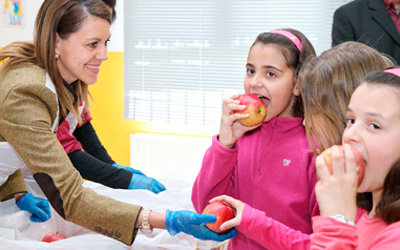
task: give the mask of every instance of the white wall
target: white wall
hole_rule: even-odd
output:
[[[117,18],[111,28],[111,37],[109,45],[109,51],[122,52],[124,51],[124,4],[125,0],[117,0],[116,10],[117,16]]]
[[[23,21],[21,26],[14,26],[8,25],[8,18],[7,13],[4,13],[4,9],[3,5],[0,5],[1,10],[0,13],[1,17],[0,22],[0,47],[3,47],[9,43],[15,41],[33,41],[33,32],[34,20],[42,2],[42,0],[22,0],[22,9]]]
[[[1,18],[0,19],[0,47],[4,47],[11,42],[16,41],[33,41],[33,31],[36,15],[40,7],[44,0],[22,0],[22,9],[23,21],[21,26],[12,26],[8,25],[8,20],[7,15],[2,11],[4,10],[3,5],[0,5],[1,10],[0,11]],[[117,0],[116,13],[117,11],[117,18],[111,29],[112,33],[111,40],[109,44],[109,51],[123,51],[123,22],[123,12],[124,0]]]

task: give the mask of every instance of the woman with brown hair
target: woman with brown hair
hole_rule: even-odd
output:
[[[79,122],[82,120],[78,109],[80,103],[88,103],[88,85],[94,84],[97,80],[100,65],[107,57],[107,43],[110,36],[111,12],[101,0],[45,0],[40,9],[35,22],[34,43],[22,42],[11,43],[0,51],[0,59],[3,63],[0,70],[0,143],[2,147],[0,162],[12,156],[18,158],[15,162],[20,162],[26,164],[33,177],[57,213],[65,219],[88,229],[108,236],[130,245],[133,241],[139,228],[144,232],[151,232],[153,227],[166,228],[171,235],[181,232],[189,233],[198,238],[221,241],[236,236],[236,231],[232,230],[225,234],[217,234],[207,229],[203,224],[215,221],[215,215],[199,215],[190,211],[168,211],[164,213],[153,212],[140,206],[127,204],[100,195],[89,189],[82,187],[82,178],[73,166],[55,134],[60,116],[65,116],[68,112],[72,113]],[[8,165],[2,164],[2,168],[10,168],[10,175],[0,188],[0,200],[8,200],[16,194],[27,192],[22,173],[18,165]]]
[[[72,164],[79,172],[84,179],[99,183],[108,187],[122,189],[145,189],[157,194],[158,193],[166,190],[165,186],[155,178],[149,177],[144,173],[134,168],[120,165],[115,162],[101,142],[91,122],[92,118],[88,108],[87,103],[80,101],[78,109],[81,120],[80,123],[72,112],[61,116],[57,132],[57,137],[67,154]],[[115,8],[116,0],[101,0],[106,4],[110,11],[112,16],[112,21],[114,21],[116,16],[116,12]],[[74,103],[78,101],[76,95],[74,95]],[[73,88],[68,88],[73,92]]]

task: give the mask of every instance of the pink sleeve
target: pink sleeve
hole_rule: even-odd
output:
[[[386,227],[379,235],[375,238],[371,247],[371,249],[399,249],[400,243],[399,245],[400,233],[400,222],[395,222]]]
[[[358,240],[356,227],[345,223],[340,222],[332,218],[323,216],[317,216],[312,218],[313,224],[313,232],[311,236],[311,249],[357,249],[357,241]]]
[[[263,211],[253,208],[246,204],[243,212],[240,226],[236,227],[236,229],[257,242],[266,248],[271,249],[309,249],[310,245],[310,236],[300,231],[291,228],[278,221],[275,220],[267,216]]]
[[[193,185],[192,192],[192,202],[196,211],[200,213],[208,203],[209,200],[214,197],[222,194],[231,195],[233,191],[232,190],[231,178],[237,159],[237,149],[228,149],[221,145],[217,139],[217,135],[212,138],[212,145],[206,152],[204,156],[201,169]]]

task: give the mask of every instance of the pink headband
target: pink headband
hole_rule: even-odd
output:
[[[384,71],[384,72],[392,74],[398,77],[400,77],[400,68],[390,68],[385,70]]]
[[[300,52],[301,52],[302,47],[302,43],[300,39],[296,36],[290,32],[285,30],[274,30],[269,32],[270,33],[272,33],[281,35],[287,38],[293,42]]]

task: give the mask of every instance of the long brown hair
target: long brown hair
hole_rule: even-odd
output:
[[[383,186],[382,197],[381,201],[377,203],[376,210],[376,215],[374,216],[381,218],[388,224],[395,222],[400,221],[400,154],[397,161],[395,162],[385,178]],[[400,78],[392,74],[387,73],[383,72],[379,72],[375,71],[370,73],[366,76],[364,80],[365,84],[371,85],[388,86],[398,88],[400,92]],[[369,192],[365,193],[357,194],[357,202],[358,206],[371,212],[372,206],[372,194]],[[393,140],[399,140],[400,138],[393,138]]]
[[[278,34],[267,32],[259,34],[250,49],[256,44],[260,43],[264,45],[271,44],[281,51],[282,55],[285,57],[287,65],[294,70],[296,80],[298,73],[306,60],[310,57],[314,57],[316,54],[313,46],[306,36],[301,32],[295,29],[285,28],[284,30],[289,32],[295,35],[302,43],[302,47],[300,52],[293,42],[284,36]],[[301,96],[296,96],[295,99],[292,110],[292,115],[296,117],[303,117],[303,107],[302,100]]]
[[[311,147],[316,154],[333,145],[340,144],[345,125],[345,120],[344,115],[351,96],[356,87],[361,83],[363,78],[368,72],[376,70],[382,70],[387,67],[391,66],[390,61],[385,58],[376,50],[366,45],[356,42],[345,42],[323,52],[320,56],[312,58],[304,65],[299,74],[298,82],[303,97],[305,125],[308,139]],[[311,133],[314,137],[318,146],[318,151],[311,139]]]
[[[36,18],[34,40],[33,44],[26,42],[15,42],[8,45],[0,51],[0,61],[4,61],[1,70],[4,71],[16,67],[21,63],[28,62],[35,64],[45,69],[49,75],[55,86],[58,96],[62,115],[66,115],[70,111],[75,115],[79,122],[81,122],[81,118],[78,111],[78,107],[81,102],[85,102],[86,107],[89,105],[88,98],[90,95],[87,84],[79,80],[75,85],[75,89],[78,99],[74,104],[74,99],[65,86],[57,65],[55,57],[55,48],[56,34],[65,39],[80,28],[81,23],[90,15],[105,19],[111,24],[111,13],[103,1],[99,0],[45,0],[41,6]]]

